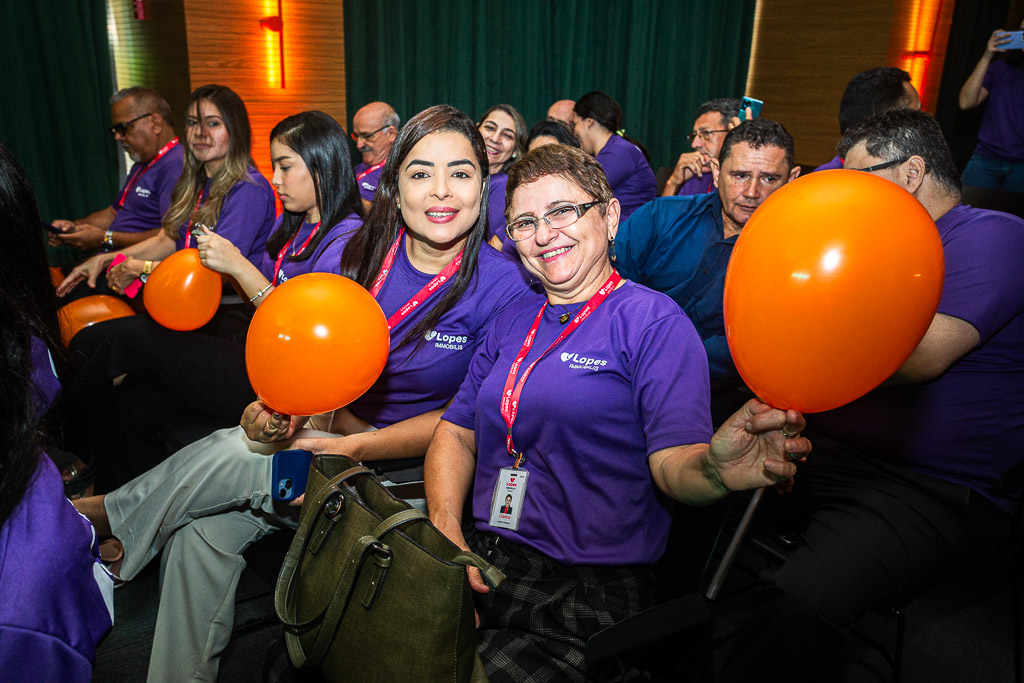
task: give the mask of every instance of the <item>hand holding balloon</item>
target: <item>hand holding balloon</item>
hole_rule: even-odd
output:
[[[151,316],[164,327],[181,331],[198,329],[211,320],[219,307],[222,288],[220,275],[201,265],[197,249],[187,248],[176,252],[162,261],[151,274],[143,290],[145,307]]]
[[[283,415],[275,412],[260,401],[254,401],[244,411],[240,423],[247,436],[251,440],[263,443],[269,443],[290,439],[297,430],[301,429],[308,419],[306,416],[295,416]]]

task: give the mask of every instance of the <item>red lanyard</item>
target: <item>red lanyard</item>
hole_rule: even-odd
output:
[[[184,248],[189,248],[190,244],[191,232],[192,234],[191,228],[193,224],[193,218],[191,217],[186,227],[186,231],[184,243]],[[191,215],[193,216],[200,207],[203,201],[207,189],[204,187],[199,197]]]
[[[179,143],[179,139],[176,137],[161,148],[153,159],[144,167],[132,176],[127,183],[118,203],[118,209],[123,208],[128,192],[134,187],[145,173],[159,160]]]
[[[394,314],[388,320],[389,330],[393,329],[414,309],[421,304],[458,271],[464,252],[464,248],[441,272],[436,275]],[[371,295],[376,298],[388,276],[393,265],[399,248],[402,243],[405,231],[404,226],[399,232],[398,236],[386,256],[381,269],[370,291]]]
[[[506,439],[507,451],[515,458],[514,467],[518,468],[525,458],[524,454],[515,450],[512,437],[512,428],[517,415],[521,393],[528,377],[538,362],[586,320],[603,302],[623,279],[614,269],[612,274],[590,299],[561,333],[541,355],[528,366],[517,385],[516,378],[520,366],[525,360],[534,342],[544,310],[548,304],[543,304],[534,321],[519,352],[510,369],[501,399],[500,412],[508,429]]]
[[[377,164],[370,167],[364,171],[359,173],[356,177],[357,183],[363,179],[363,178],[384,166],[386,162],[386,158],[385,160]]]
[[[286,243],[279,252],[276,259],[273,279],[272,284],[276,287],[283,259],[288,249],[291,245],[298,233],[295,234]],[[309,244],[312,239],[316,234],[322,222],[318,221],[300,248],[293,256],[301,255]]]

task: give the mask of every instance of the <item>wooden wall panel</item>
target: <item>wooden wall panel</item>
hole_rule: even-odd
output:
[[[132,0],[107,0],[108,34],[114,67],[116,88],[120,89],[136,86],[149,87],[161,93],[171,106],[178,132],[182,132],[181,121],[186,101],[191,90],[190,86],[183,0],[144,0],[145,20],[135,19]]]
[[[191,88],[208,83],[219,83],[233,88],[246,103],[253,129],[253,156],[261,171],[269,178],[271,171],[268,135],[273,126],[285,116],[309,109],[320,109],[333,116],[348,130],[346,115],[342,0],[282,0],[286,88],[280,88],[278,35],[260,27],[260,18],[277,15],[277,0],[238,0],[231,2],[209,2],[205,0],[184,0]]]
[[[764,100],[763,116],[779,121],[795,136],[797,163],[813,166],[832,159],[839,138],[838,109],[843,90],[852,76],[865,69],[886,64],[894,0],[858,0],[854,2],[822,2],[818,0],[760,0],[755,21],[755,33],[746,95]]]

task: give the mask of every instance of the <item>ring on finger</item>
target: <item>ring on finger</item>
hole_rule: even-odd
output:
[[[785,429],[785,427],[783,427],[780,431],[781,433],[786,439],[795,438],[798,436],[799,432],[796,432],[792,434],[787,433]]]

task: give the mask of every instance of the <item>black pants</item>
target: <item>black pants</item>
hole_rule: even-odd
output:
[[[811,436],[815,451],[797,476],[797,486],[805,490],[811,511],[804,542],[756,596],[752,609],[733,642],[722,681],[831,680],[829,666],[843,646],[850,627],[869,610],[910,598],[949,576],[983,547],[1005,542],[1009,529],[1009,517],[969,488],[922,475],[895,464],[869,457],[823,438]]]
[[[97,492],[107,492],[153,467],[177,448],[219,429],[236,425],[245,407],[256,398],[248,380],[244,357],[244,340],[249,318],[248,310],[223,305],[215,318],[200,330],[188,332],[169,331],[145,315],[117,319],[85,328],[73,340],[70,348],[73,358],[81,362],[81,371],[60,408],[64,417],[64,447],[95,467]],[[125,375],[119,386],[113,386],[113,379]]]

